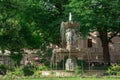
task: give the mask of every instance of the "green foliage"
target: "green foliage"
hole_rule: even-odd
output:
[[[43,65],[39,65],[37,68],[37,70],[43,71],[46,70],[50,70],[47,66]]]
[[[78,60],[77,63],[78,61],[78,65],[85,68],[88,67],[88,62],[87,64],[86,60]]]
[[[104,65],[96,66],[97,65],[91,67],[93,68],[91,69],[96,70],[108,70],[109,66],[102,66]]]
[[[50,42],[54,42],[58,44],[58,40],[60,39],[55,39],[55,37],[59,35],[58,30],[59,30],[57,25],[61,22],[59,19],[57,21],[53,21],[53,19],[58,19],[53,15],[56,14],[57,16],[57,12],[56,9],[52,10],[53,6],[51,3],[48,3],[44,1],[25,0],[27,1],[21,0],[3,0],[1,1],[0,2],[0,38],[0,49],[2,49],[4,53],[5,48],[6,49],[10,50],[12,52],[11,55],[12,60],[15,62],[15,66],[17,64],[19,65],[22,58],[22,54],[18,52],[23,48],[38,48],[41,46],[39,45],[44,45],[46,47]],[[49,62],[45,62],[45,64],[49,65]],[[18,54],[14,53],[17,52]],[[45,50],[46,49],[42,50],[45,51]],[[46,7],[45,5],[46,3]],[[56,28],[53,28],[54,27]],[[53,30],[54,29],[56,30]]]
[[[22,68],[23,70],[23,67],[18,67],[10,66],[9,68],[8,66],[8,71],[6,75],[5,75],[3,80],[15,80],[19,78],[20,77],[24,76],[23,72]]]
[[[97,31],[99,33],[99,37],[101,41],[103,46],[102,45],[103,49],[103,53],[104,59],[103,59],[106,65],[110,65],[110,61],[109,48],[108,44],[110,43],[112,38],[116,36],[120,31],[120,17],[117,16],[120,14],[119,8],[120,8],[119,4],[120,2],[119,0],[109,0],[111,1],[107,0],[70,0],[70,1],[66,8],[67,8],[66,10],[67,14],[68,12],[72,12],[74,18],[72,19],[75,20],[76,20],[80,22],[80,33],[82,36],[86,36],[90,33],[89,32]]]
[[[50,42],[53,43],[59,44],[59,38],[55,38],[59,36],[59,25],[61,21],[61,18],[59,14],[59,9],[54,8],[54,4],[43,1],[33,0],[25,0],[27,1],[21,0],[3,0],[1,1],[0,2],[0,37],[0,48],[3,49],[10,49],[8,50],[15,49],[20,49],[25,47],[30,48],[39,48],[40,46],[46,44],[47,46]]]
[[[52,50],[52,48],[47,48],[46,50],[46,45],[42,45],[44,46],[41,46],[41,48],[37,53],[40,59],[39,62],[44,64],[46,66],[50,66],[50,61],[52,53],[53,48]]]
[[[74,17],[76,17],[73,19],[80,21],[81,25],[80,24],[81,28],[81,34],[83,34],[83,35],[88,31],[93,30],[91,31],[96,30],[98,29],[96,28],[106,28],[108,32],[109,31],[113,31],[112,32],[116,30],[117,31],[119,27],[120,22],[120,18],[117,17],[118,14],[120,14],[119,9],[119,5],[120,1],[116,0],[110,0],[112,1],[106,0],[107,1],[97,0],[79,0],[81,1],[75,0],[70,0],[70,2],[67,7],[69,11],[71,11],[72,12]]]
[[[30,76],[34,74],[35,69],[34,65],[30,64],[28,64],[23,67],[24,76]]]
[[[0,75],[5,75],[7,71],[7,69],[5,65],[1,64],[0,65]]]
[[[14,71],[7,73],[15,76],[23,76],[23,69],[22,71],[23,67],[16,67],[14,70]]]
[[[96,76],[92,77],[82,77],[84,78],[78,77],[53,77],[55,78],[51,77],[47,77],[41,78],[40,77],[38,78],[34,77],[36,78],[31,77],[31,76],[23,78],[15,79],[17,78],[9,78],[7,79],[2,76],[0,76],[0,79],[5,80],[11,80],[9,79],[16,80],[32,80],[30,79],[39,80],[104,80],[102,79],[107,80],[117,80],[118,79],[119,80],[119,77],[115,76],[117,77],[111,77],[113,76],[109,77],[106,77],[102,78],[104,77],[96,78]]]
[[[40,55],[42,58],[41,62],[45,62],[45,65],[49,65],[49,61],[52,53],[46,50],[48,49],[45,47],[51,43],[55,44],[60,45],[61,40],[60,39],[60,25],[61,21],[65,21],[68,20],[68,13],[72,11],[73,17],[73,21],[77,21],[80,22],[80,26],[79,31],[80,35],[85,36],[89,34],[89,32],[98,31],[100,35],[99,37],[101,40],[102,44],[105,44],[110,42],[113,37],[117,35],[120,31],[120,19],[119,15],[120,13],[119,9],[120,7],[119,5],[120,1],[118,0],[69,0],[50,0],[49,2],[46,0],[0,0],[0,51],[2,48],[3,54],[5,49],[15,52],[19,52],[20,49],[25,48],[38,48],[43,47],[42,51],[43,51]],[[104,49],[104,54],[108,54],[108,57],[106,57],[107,60],[109,57],[109,51],[105,50]],[[16,57],[15,61],[19,63],[20,59],[20,57],[18,61]],[[109,37],[108,33],[110,33]],[[107,46],[103,47],[103,49]],[[21,53],[19,53],[20,55],[21,57]]]
[[[42,72],[38,70],[35,71],[33,76],[36,77],[41,77]]]
[[[16,53],[15,54],[14,52],[10,54],[10,58],[11,58],[13,63],[14,63],[15,66],[20,66],[20,63],[23,57],[23,54],[18,52]]]
[[[77,75],[81,73],[82,73],[82,68],[80,66],[76,66],[75,69],[75,74]]]
[[[42,71],[50,70],[47,66],[43,65],[38,65],[40,66],[34,67],[33,72],[34,70],[34,74],[31,76],[36,77],[38,77],[36,78],[41,77]]]
[[[110,68],[108,68],[107,73],[111,75],[116,75],[120,73],[120,65],[116,65],[118,64],[110,66]]]

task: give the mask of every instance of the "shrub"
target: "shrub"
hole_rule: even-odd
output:
[[[111,75],[116,75],[120,73],[120,65],[112,65],[112,67],[111,65],[109,69],[108,67],[107,73]]]
[[[75,69],[75,74],[77,75],[81,73],[82,71],[80,66],[76,66]]]
[[[8,70],[8,72],[5,78],[5,80],[17,80],[17,79],[22,77],[23,76],[23,72],[22,68],[24,67],[10,67],[12,68],[9,68],[13,70]]]
[[[29,76],[34,74],[35,67],[31,64],[28,64],[23,67],[24,76]]]
[[[41,71],[37,70],[35,71],[33,76],[36,77],[40,77],[42,73]]]
[[[7,71],[7,69],[5,65],[1,64],[0,65],[0,75],[5,75]]]
[[[49,68],[47,66],[43,65],[39,65],[37,69],[41,71],[45,70],[49,70]]]
[[[33,77],[40,77],[42,73],[43,70],[50,70],[47,66],[43,65],[38,65],[40,66],[34,67],[34,73]]]
[[[16,70],[13,72],[12,71],[12,75],[19,76],[23,76],[23,72],[22,67],[18,67],[14,69]]]
[[[79,66],[84,67],[84,68],[88,67],[87,61],[83,59],[84,60],[79,60],[77,61]]]

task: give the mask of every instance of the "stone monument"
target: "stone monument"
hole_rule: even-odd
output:
[[[67,60],[66,61],[65,65],[65,69],[69,71],[74,71],[75,67],[77,66],[77,62],[75,58],[73,57],[71,57],[71,52],[76,49],[76,43],[75,45],[76,41],[76,27],[80,26],[79,25],[79,23],[77,22],[73,22],[72,20],[72,16],[70,12],[69,15],[69,21],[67,22],[62,22],[61,25],[61,33],[62,37],[61,35],[62,41],[63,42],[67,43],[66,44],[66,50],[68,50],[69,55]]]

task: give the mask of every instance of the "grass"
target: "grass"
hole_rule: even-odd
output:
[[[92,77],[86,78],[74,77],[61,78],[51,78],[47,77],[45,78],[41,78],[37,79],[39,78],[35,79],[30,78],[26,79],[17,79],[20,80],[120,80],[120,77],[104,77],[98,78]]]

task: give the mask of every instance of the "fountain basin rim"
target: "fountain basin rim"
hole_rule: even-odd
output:
[[[70,53],[68,52],[75,53],[81,53],[79,54],[83,53],[87,53],[88,50],[86,49],[80,49],[82,50],[75,49],[71,49],[71,51],[68,50],[64,48],[56,48],[58,49],[53,49],[53,53]]]
[[[80,25],[79,22],[76,22],[70,21],[68,22],[62,22],[63,26],[66,28],[74,28],[79,26]]]

